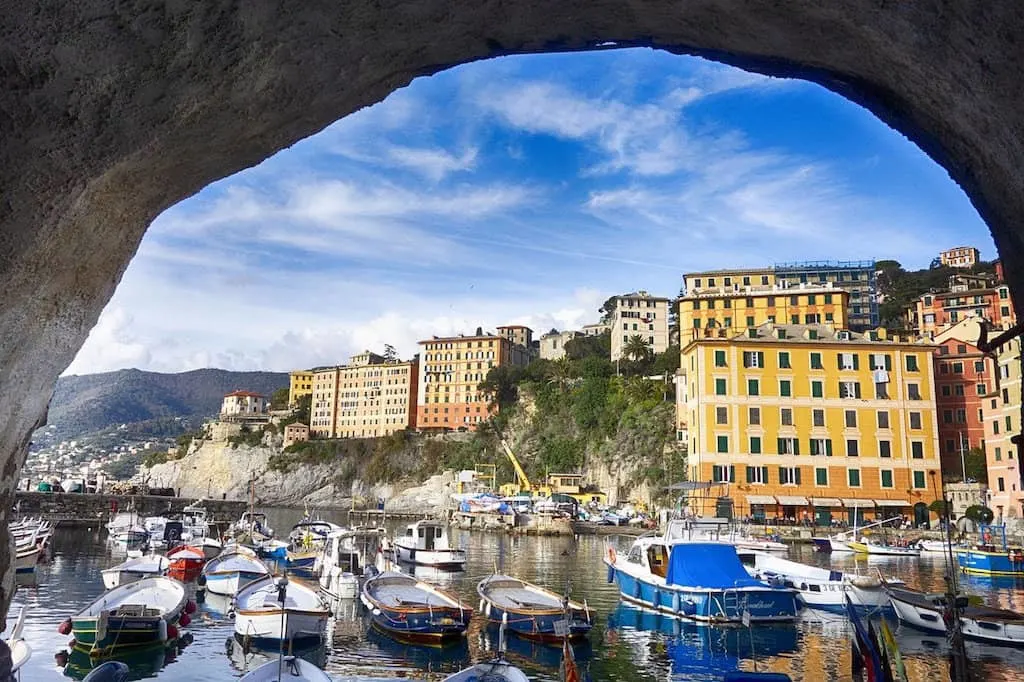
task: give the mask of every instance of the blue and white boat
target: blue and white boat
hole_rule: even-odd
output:
[[[477,588],[480,599],[480,609],[491,624],[503,624],[510,631],[520,636],[541,641],[560,642],[563,638],[562,632],[556,633],[556,622],[567,621],[567,634],[572,639],[587,637],[593,625],[593,613],[586,604],[564,599],[556,593],[525,581],[505,575],[492,575],[480,581]]]
[[[472,608],[464,605],[457,597],[406,574],[388,571],[367,579],[362,588],[362,602],[371,613],[372,624],[389,634],[408,641],[441,643],[445,641],[464,637],[473,612]]]
[[[608,581],[617,583],[623,599],[679,617],[714,623],[743,622],[773,622],[794,620],[800,608],[796,589],[772,586],[749,576],[740,561],[735,547],[725,543],[681,541],[669,542],[657,537],[637,538],[626,557],[619,557],[611,545],[604,560],[608,567]]]
[[[984,524],[979,527],[980,543],[973,547],[955,549],[958,565],[963,572],[971,575],[1015,577],[1024,578],[1024,547],[1012,547],[1008,544],[1005,525],[994,525]]]
[[[261,560],[243,553],[229,552],[216,557],[205,564],[202,574],[206,582],[206,588],[209,592],[220,595],[233,596],[244,586],[271,574],[268,568]]]

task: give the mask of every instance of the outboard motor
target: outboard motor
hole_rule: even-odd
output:
[[[183,523],[180,521],[167,521],[165,524],[163,538],[168,547],[172,547],[181,541],[183,532]]]

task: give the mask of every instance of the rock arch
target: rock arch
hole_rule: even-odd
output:
[[[255,163],[357,109],[380,100],[415,77],[474,60],[508,54],[640,45],[707,57],[755,71],[813,80],[864,106],[915,141],[962,186],[992,230],[1015,296],[1024,290],[1024,231],[1015,222],[1024,212],[1024,131],[1021,44],[1024,4],[1007,0],[988,3],[983,12],[957,0],[852,0],[841,3],[781,3],[768,0],[516,0],[448,1],[268,0],[143,3],[88,0],[51,6],[7,1],[0,3],[0,364],[0,509],[10,509],[10,492],[32,430],[43,415],[56,377],[68,365],[111,294],[150,221],[162,210],[217,179]],[[0,566],[11,579],[6,547],[0,547]]]

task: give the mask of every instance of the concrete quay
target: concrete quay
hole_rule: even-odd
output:
[[[238,519],[247,506],[247,502],[242,500],[214,500],[146,495],[130,495],[20,491],[15,493],[13,518],[41,516],[62,526],[74,526],[91,527],[106,523],[116,514],[122,512],[133,512],[142,517],[179,513],[188,505],[199,503],[207,510],[208,520],[212,523],[229,523]]]

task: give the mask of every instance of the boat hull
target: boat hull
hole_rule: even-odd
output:
[[[196,580],[201,573],[204,562],[203,560],[179,558],[181,559],[172,559],[168,572],[169,576],[182,582],[188,582]]]
[[[267,575],[265,572],[247,571],[226,571],[209,573],[205,575],[206,581],[206,589],[211,593],[227,596],[233,596],[244,586]]]
[[[310,611],[289,608],[286,609],[262,610],[256,612],[241,609],[236,611],[234,625],[236,637],[255,646],[278,646],[282,640],[290,642],[295,646],[314,644],[318,643],[323,639],[329,613],[320,610]]]
[[[437,643],[464,637],[474,609],[461,606],[461,600],[437,588],[406,575],[388,572],[367,580],[361,594],[361,601],[370,612],[372,622],[379,630],[405,641]]]
[[[519,636],[536,641],[551,642],[560,642],[564,638],[556,633],[554,623],[565,620],[565,614],[559,611],[547,612],[510,611],[486,599],[483,602],[483,612],[491,625],[505,624],[507,630]],[[583,612],[575,611],[570,614],[568,625],[568,638],[573,639],[581,639],[588,636],[593,625]]]
[[[31,547],[19,549],[16,554],[15,565],[15,570],[16,574],[26,574],[35,572],[36,568],[42,549],[40,546],[36,545]]]
[[[438,550],[424,550],[396,544],[395,550],[397,558],[400,561],[439,568],[452,569],[459,569],[464,568],[466,561],[466,552],[460,549]]]
[[[957,562],[962,572],[975,575],[1024,577],[1024,556],[1016,552],[992,552],[974,549],[962,549],[956,551]]]
[[[72,619],[72,630],[77,645],[96,650],[101,650],[148,646],[166,642],[168,638],[167,622],[160,616],[137,617],[125,616],[109,616],[107,620],[105,631],[97,640],[97,629],[99,618],[93,617]]]

